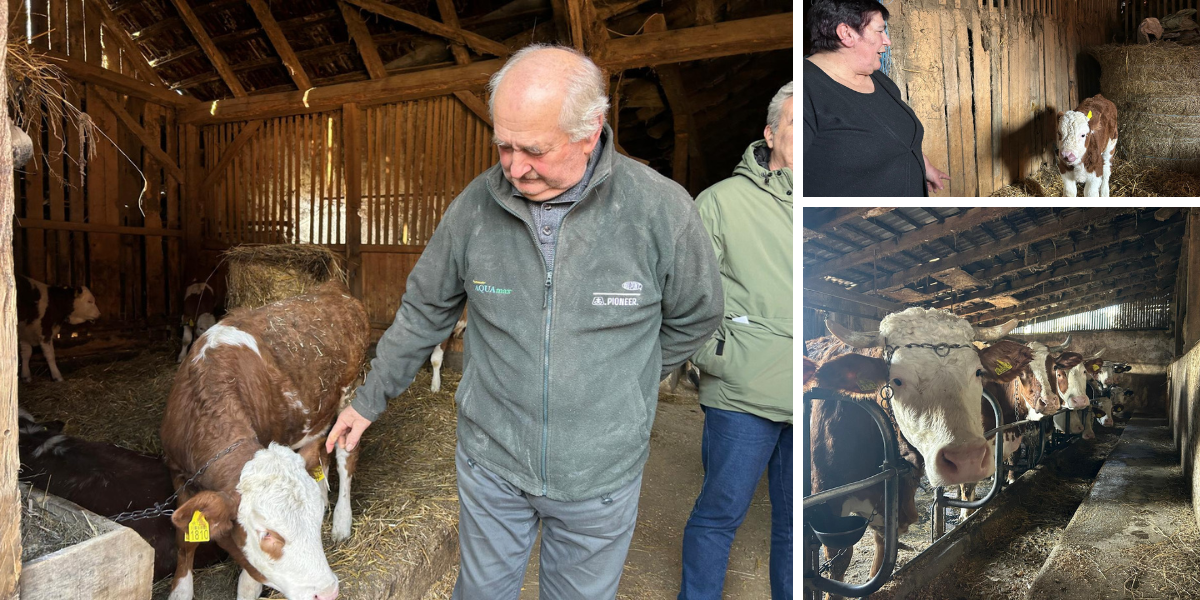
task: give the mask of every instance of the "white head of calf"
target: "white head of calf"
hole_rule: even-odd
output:
[[[826,322],[833,335],[850,346],[861,348],[882,346],[889,365],[889,383],[894,395],[892,403],[897,423],[904,435],[926,459],[926,475],[932,485],[941,486],[979,481],[991,475],[995,468],[993,448],[983,437],[981,403],[984,369],[972,340],[997,340],[1017,325],[1015,320],[997,327],[975,329],[965,320],[946,311],[920,308],[910,308],[884,317],[878,333],[856,333],[832,322]],[[956,348],[908,347],[909,344],[956,345]]]
[[[327,499],[320,486],[306,470],[303,457],[284,446],[272,442],[269,447],[258,451],[242,468],[235,498],[222,492],[204,491],[188,500],[173,516],[175,524],[186,531],[195,511],[200,510],[209,523],[212,540],[220,543],[256,580],[281,592],[290,600],[334,600],[338,595],[338,580],[329,565],[324,552],[321,530]]]
[[[91,291],[85,286],[76,288],[72,311],[68,317],[69,324],[76,325],[86,322],[95,320],[99,318],[100,312],[96,304],[95,299]]]
[[[1090,403],[1087,393],[1087,376],[1086,366],[1089,359],[1098,359],[1103,352],[1102,350],[1087,360],[1077,353],[1065,352],[1059,356],[1059,363],[1066,362],[1072,366],[1065,368],[1056,368],[1057,389],[1066,407],[1073,410],[1082,409],[1088,407]]]
[[[1087,138],[1091,131],[1088,117],[1083,113],[1076,111],[1068,111],[1059,115],[1058,122],[1058,147],[1059,155],[1064,162],[1073,167],[1081,162],[1086,152]]]

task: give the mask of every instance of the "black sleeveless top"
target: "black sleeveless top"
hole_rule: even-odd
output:
[[[804,60],[804,167],[803,196],[926,196],[922,150],[923,128],[915,113],[901,99],[898,87],[879,70],[870,75],[875,84],[875,92],[867,94],[854,91],[834,80],[815,64]]]

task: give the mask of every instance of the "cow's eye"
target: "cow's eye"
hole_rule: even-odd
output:
[[[983,369],[977,369],[976,376],[978,377],[982,377],[984,373]]]
[[[894,377],[893,382],[896,386],[901,386],[902,384],[901,380],[899,378],[895,378]]]

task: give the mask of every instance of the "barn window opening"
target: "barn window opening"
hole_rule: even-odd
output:
[[[1170,314],[1171,298],[1169,294],[1162,294],[1147,299],[1130,302],[1118,303],[1084,312],[1024,324],[1013,330],[1012,334],[1058,333],[1072,331],[1101,330],[1127,330],[1168,329],[1170,325]]]

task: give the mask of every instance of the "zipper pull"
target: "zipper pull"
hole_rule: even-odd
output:
[[[548,306],[549,295],[552,281],[552,271],[547,271],[546,275],[543,308],[547,308]]]

